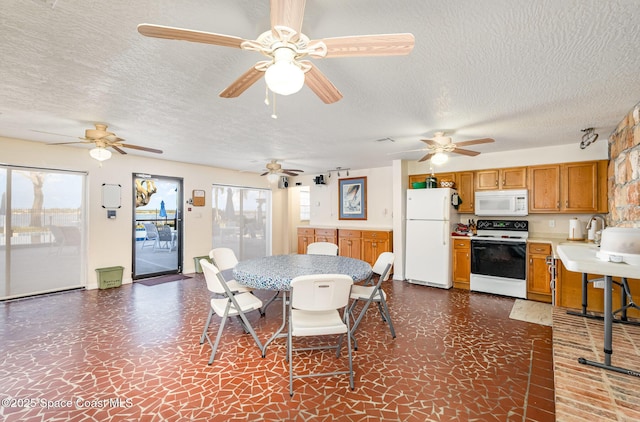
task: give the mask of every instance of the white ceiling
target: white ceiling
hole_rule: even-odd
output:
[[[350,35],[409,32],[415,35],[415,48],[409,56],[318,59],[315,64],[345,96],[341,101],[327,106],[306,87],[293,96],[277,97],[277,119],[271,119],[272,109],[264,104],[265,86],[262,79],[236,99],[222,99],[217,94],[263,57],[258,53],[217,46],[143,37],[135,29],[140,22],[173,26],[254,39],[269,28],[269,5],[267,0],[82,0],[2,0],[0,11],[0,136],[51,143],[72,141],[100,121],[129,143],[163,149],[162,158],[260,173],[268,159],[283,159],[283,166],[302,169],[311,174],[339,167],[355,169],[389,166],[394,158],[419,159],[424,152],[400,153],[424,147],[420,139],[433,136],[435,131],[449,131],[455,142],[491,136],[497,142],[469,147],[483,153],[580,142],[583,128],[594,127],[603,141],[640,98],[640,8],[637,0],[402,0],[307,0],[302,31],[312,39]],[[131,154],[152,155],[129,150]]]

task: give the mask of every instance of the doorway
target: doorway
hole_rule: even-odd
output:
[[[183,210],[183,179],[162,176],[142,174],[133,174],[133,222],[132,226],[133,234],[133,241],[132,276],[134,280],[169,274],[181,273],[183,266],[183,255],[182,240],[183,226],[182,222]]]

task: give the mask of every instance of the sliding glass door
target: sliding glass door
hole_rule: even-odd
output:
[[[86,217],[85,188],[86,174],[45,169],[5,166],[0,166],[0,300],[82,287],[86,285]]]
[[[221,185],[214,185],[212,189],[213,225],[213,233],[212,237],[213,247],[228,247],[234,251],[239,260],[265,256],[271,254],[271,191],[266,189],[247,188]]]

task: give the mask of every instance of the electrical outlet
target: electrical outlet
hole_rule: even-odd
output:
[[[554,228],[555,226],[555,220],[550,220],[549,219],[548,224],[550,228]]]

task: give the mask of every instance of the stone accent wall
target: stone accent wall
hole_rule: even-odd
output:
[[[609,221],[610,226],[629,227],[640,227],[640,103],[638,103],[625,117],[619,124],[615,131],[609,136],[609,161],[608,187]]]

